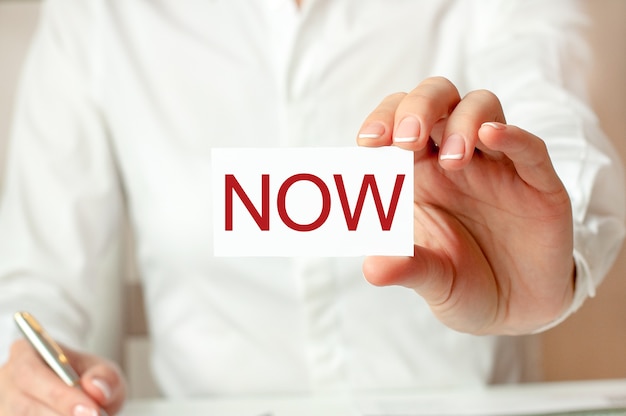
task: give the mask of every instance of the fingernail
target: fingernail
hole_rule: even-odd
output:
[[[100,390],[104,397],[107,403],[110,399],[112,394],[111,389],[107,382],[99,378],[93,378],[92,380],[92,384],[97,388]]]
[[[88,407],[80,404],[74,407],[73,412],[73,416],[99,416],[99,414],[97,410]]]
[[[506,126],[504,124],[495,122],[486,122],[481,125],[482,128],[484,126],[492,128],[497,130],[501,130],[505,129]]]
[[[381,137],[385,132],[385,128],[383,124],[376,122],[365,125],[358,134],[358,138],[363,139],[376,139]]]
[[[440,153],[440,160],[459,160],[463,159],[465,152],[465,142],[462,136],[454,134],[449,136],[444,143]]]
[[[420,124],[416,117],[408,116],[401,120],[394,133],[394,137],[393,141],[397,143],[405,143],[414,142],[418,139],[420,132]]]

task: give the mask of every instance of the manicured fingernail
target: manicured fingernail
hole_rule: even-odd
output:
[[[112,394],[111,389],[107,382],[99,378],[93,378],[92,380],[92,384],[97,388],[100,390],[104,397],[107,403],[110,399]]]
[[[394,137],[393,141],[397,143],[405,143],[414,142],[418,139],[420,132],[420,124],[416,117],[408,116],[401,120],[394,133]]]
[[[440,160],[459,160],[463,159],[465,152],[465,142],[462,136],[457,134],[453,134],[446,139],[440,152]]]
[[[495,122],[486,122],[481,125],[482,128],[484,126],[492,128],[497,130],[501,130],[505,129],[506,126],[504,124]]]
[[[73,416],[99,416],[99,414],[97,410],[88,407],[80,404],[74,407],[73,412]]]
[[[364,139],[376,139],[381,137],[385,132],[385,128],[382,124],[377,122],[373,122],[363,127],[359,133],[357,138]]]

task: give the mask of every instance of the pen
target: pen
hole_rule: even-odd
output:
[[[51,369],[69,386],[80,388],[80,378],[76,372],[72,367],[66,355],[56,342],[51,338],[35,318],[29,312],[17,312],[14,316],[15,322],[25,337]],[[99,409],[99,416],[107,416],[107,414],[103,409]]]

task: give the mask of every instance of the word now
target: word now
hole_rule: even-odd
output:
[[[285,225],[295,231],[306,232],[315,230],[322,226],[328,218],[331,210],[331,197],[329,188],[323,180],[316,175],[305,173],[301,173],[290,176],[283,182],[278,191],[277,202],[277,210],[280,218]],[[354,211],[350,209],[342,174],[333,174],[334,180],[348,230],[355,231],[358,226],[368,188],[371,189],[375,205],[382,230],[389,231],[391,227],[405,176],[404,174],[397,174],[387,214],[385,213],[378,188],[375,176],[371,174],[364,175]],[[261,213],[257,210],[244,190],[234,175],[228,173],[225,177],[225,228],[228,232],[233,230],[233,193],[236,193],[261,230],[270,231],[270,175],[266,174],[261,175],[262,190]],[[308,181],[314,184],[318,189],[322,198],[321,212],[313,222],[306,224],[297,223],[289,216],[286,206],[286,195],[291,186],[298,181]]]
[[[391,147],[375,149],[352,147],[346,148],[212,149],[211,159],[213,224],[213,253],[217,256],[352,256],[376,254],[381,255],[413,255],[413,156],[411,152]]]

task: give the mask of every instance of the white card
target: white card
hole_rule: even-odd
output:
[[[356,147],[334,148],[213,148],[211,156],[212,168],[214,256],[314,256],[413,255],[413,153],[396,147],[368,148]]]

